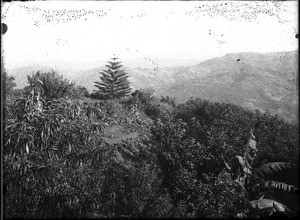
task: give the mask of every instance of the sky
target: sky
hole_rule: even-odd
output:
[[[8,30],[2,37],[2,55],[7,69],[31,65],[51,65],[63,68],[88,68],[102,65],[114,55],[124,62],[130,64],[163,64],[164,60],[191,61],[199,62],[207,59],[224,55],[228,53],[249,52],[259,52],[259,53],[298,50],[298,40],[295,36],[298,32],[298,1],[273,2],[265,1],[256,2],[248,1],[228,2],[224,1],[202,2],[191,1],[187,2],[179,1],[168,2],[140,1],[132,2],[90,1],[36,2],[16,2],[4,3],[2,10],[2,22],[7,24]]]

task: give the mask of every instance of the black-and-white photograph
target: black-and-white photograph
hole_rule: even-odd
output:
[[[27,1],[1,2],[1,102],[2,200],[2,217],[7,218],[212,218],[228,218],[295,217],[299,215],[299,130],[298,1]]]

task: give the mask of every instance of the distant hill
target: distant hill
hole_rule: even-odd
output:
[[[208,60],[190,68],[192,71],[197,72],[192,78],[176,83],[159,91],[160,94],[176,97],[178,101],[185,101],[192,97],[198,97],[216,101],[230,102],[236,104],[252,109],[257,108],[261,110],[268,110],[285,118],[293,121],[297,119],[298,111],[298,99],[299,95],[298,76],[298,53],[294,51],[292,52],[287,52],[260,54],[256,53],[247,53],[229,54],[221,57]]]
[[[229,102],[253,109],[257,108],[264,111],[268,110],[281,116],[288,120],[296,121],[298,113],[298,98],[299,94],[298,79],[298,51],[290,51],[292,52],[256,53],[242,53],[228,54],[224,56],[207,60],[196,65],[185,66],[165,67],[160,68],[154,65],[153,68],[135,67],[131,67],[125,66],[124,68],[129,74],[129,79],[133,89],[148,88],[154,88],[156,95],[161,95],[175,97],[178,102],[183,102],[187,100],[191,97],[198,97],[214,101]],[[74,83],[86,87],[91,93],[95,88],[94,81],[99,81],[99,73],[105,66],[87,70],[74,71],[68,70],[56,70]],[[15,69],[7,72],[16,77],[17,88],[21,88],[25,86],[27,80],[26,76],[37,70],[41,69],[45,70],[50,69],[40,66],[30,66]]]
[[[123,69],[129,74],[129,80],[133,89],[148,88],[152,88],[157,91],[166,86],[173,85],[173,83],[178,83],[184,80],[189,79],[197,73],[192,70],[190,66],[163,67],[162,68],[156,67],[154,64],[153,68],[138,67],[134,67],[136,68],[124,66]],[[99,81],[99,76],[100,76],[99,72],[107,67],[102,66],[102,67],[92,69],[84,71],[79,74],[75,77],[73,77],[73,81],[77,84],[86,87],[89,91],[93,91],[96,87],[94,85],[93,81]]]

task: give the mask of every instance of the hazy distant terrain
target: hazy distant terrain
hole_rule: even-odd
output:
[[[290,52],[284,52],[260,54],[258,53],[244,53],[228,54],[224,56],[207,60],[196,65],[169,67],[164,67],[160,68],[153,65],[153,68],[145,67],[124,67],[129,74],[133,89],[146,88],[153,88],[157,95],[171,96],[176,98],[177,101],[184,102],[193,96],[217,101],[229,102],[253,109],[257,108],[264,111],[268,110],[290,120],[296,120],[298,112],[298,65],[297,67],[298,54],[297,50]],[[57,69],[58,72],[77,84],[85,87],[91,92],[95,89],[93,81],[99,81],[99,71],[105,67],[103,67],[80,71],[62,70]],[[40,69],[50,69],[39,66],[31,66],[14,69],[8,72],[16,78],[17,87],[21,88],[26,85],[26,75],[31,73]]]
[[[230,54],[223,57],[208,60],[190,68],[190,72],[188,72],[190,79],[183,80],[182,82],[177,82],[170,86],[161,89],[159,93],[175,97],[180,101],[185,101],[192,96],[204,98],[216,101],[226,101],[241,105],[252,109],[257,108],[263,110],[269,110],[289,119],[296,120],[298,109],[298,69],[297,65],[298,55],[296,52],[287,52],[285,53],[276,53],[262,54],[250,53]],[[193,75],[193,72],[199,73]]]

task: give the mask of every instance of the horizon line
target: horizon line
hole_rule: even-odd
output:
[[[5,57],[3,57],[4,65],[2,68],[5,70],[14,70],[14,69],[30,67],[35,66],[40,66],[43,68],[49,68],[55,70],[85,70],[99,68],[104,66],[113,56],[112,56],[106,60],[102,59],[97,61],[86,61],[78,65],[83,66],[81,65],[87,66],[84,68],[79,68],[77,67],[73,68],[69,67],[63,68],[62,65],[70,64],[69,65],[80,62],[77,60],[70,61],[66,60],[62,61],[63,60],[42,61],[32,62],[28,64],[15,66],[7,68],[5,64]],[[201,63],[213,59],[222,57],[227,55],[250,54],[265,54],[280,53],[284,53],[299,52],[299,49],[295,49],[293,50],[276,51],[266,52],[254,52],[252,51],[236,52],[221,54],[222,55],[209,56],[209,58],[188,58],[190,59],[182,58],[160,58],[148,56],[143,56],[134,58],[124,59],[119,59],[123,64],[127,61],[132,62],[136,61],[140,61],[141,65],[134,64],[124,65],[122,66],[132,68],[132,67],[139,68],[151,68],[149,66],[157,66],[153,64],[142,64],[141,60],[146,58],[144,57],[156,59],[158,61],[167,61],[187,62],[196,62]],[[167,64],[169,65],[160,64],[161,68],[175,67],[186,66],[193,66],[198,64],[191,64],[182,65],[174,64],[175,65]],[[97,65],[98,67],[94,66],[99,62],[103,62],[103,65]],[[50,64],[51,62],[55,63],[59,63],[58,65],[54,63],[53,68]],[[42,63],[40,64],[33,64],[35,63]],[[87,67],[88,65],[91,67]],[[115,57],[119,58],[118,56]]]

